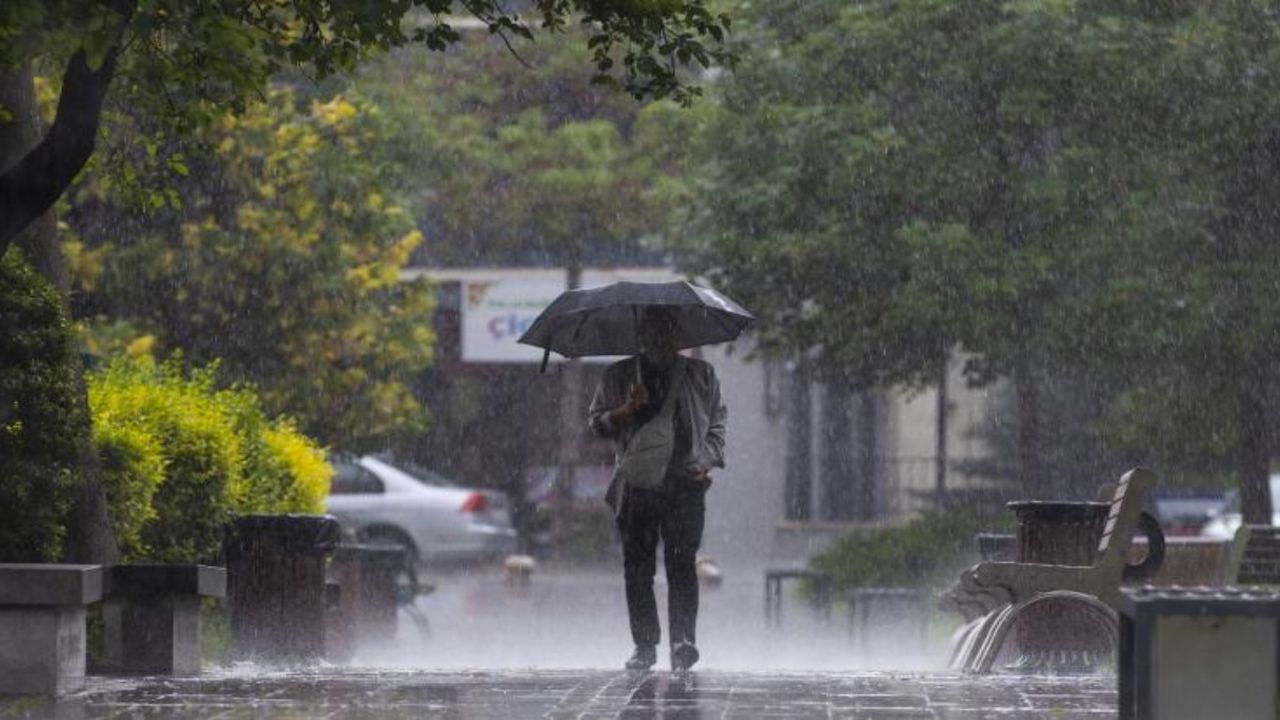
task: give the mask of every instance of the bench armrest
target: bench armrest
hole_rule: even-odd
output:
[[[1006,589],[1012,597],[1011,602],[1019,602],[1039,593],[1054,590],[1072,590],[1098,596],[1104,594],[1105,590],[1102,576],[1093,566],[1073,566],[1027,563],[999,562],[978,563],[972,570],[972,582],[981,587],[1000,587]]]

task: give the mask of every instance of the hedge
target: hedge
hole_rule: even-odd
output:
[[[265,416],[252,388],[216,389],[214,366],[185,371],[180,356],[159,364],[145,358],[117,358],[87,377],[94,438],[104,465],[109,512],[121,544],[122,557],[129,562],[213,562],[218,553],[224,524],[234,515],[251,512],[320,512],[332,472],[321,450],[286,420],[270,421]]]
[[[954,584],[961,570],[978,560],[975,535],[980,532],[1013,532],[1014,525],[1009,512],[993,516],[972,508],[958,508],[953,510],[928,512],[904,525],[879,530],[867,535],[851,534],[842,537],[826,550],[810,559],[811,566],[830,574],[838,589],[857,587],[894,587],[939,588]]]
[[[0,562],[50,562],[61,558],[65,519],[74,487],[79,481],[78,452],[87,440],[88,426],[76,376],[80,360],[73,350],[71,328],[58,292],[28,266],[18,249],[12,247],[0,260],[0,489]]]

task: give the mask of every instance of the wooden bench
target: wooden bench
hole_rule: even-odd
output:
[[[1280,527],[1267,525],[1241,525],[1230,543],[1224,545],[1218,580],[1218,585],[1280,585]]]
[[[1086,566],[1074,566],[1013,562],[984,562],[976,565],[962,575],[962,585],[973,592],[999,596],[1007,595],[1011,603],[1025,602],[1037,594],[1054,590],[1068,590],[1095,596],[1114,608],[1119,598],[1119,589],[1128,561],[1129,550],[1147,492],[1155,483],[1154,473],[1141,467],[1127,472],[1116,485],[1094,563]]]
[[[102,568],[96,565],[0,564],[0,695],[61,695],[84,688],[86,666],[86,607],[99,600],[102,594]]]
[[[989,672],[1014,622],[1029,608],[1050,603],[1071,603],[1101,623],[1106,633],[1114,637],[1119,633],[1115,609],[1120,598],[1120,586],[1126,570],[1133,531],[1138,525],[1146,494],[1155,483],[1155,474],[1143,468],[1137,468],[1125,474],[1116,485],[1112,493],[1106,521],[1093,564],[1076,566],[1015,562],[985,562],[977,564],[962,574],[958,590],[952,592],[958,601],[986,611],[969,622],[954,638],[950,663],[953,668],[974,672]]]

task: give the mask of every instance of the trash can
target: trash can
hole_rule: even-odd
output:
[[[337,547],[329,564],[328,580],[338,585],[338,613],[329,615],[334,621],[346,624],[346,632],[354,646],[366,641],[384,642],[395,637],[397,625],[397,610],[402,590],[401,583],[406,568],[406,552],[404,548],[379,545],[344,544]],[[330,633],[336,637],[345,633]]]
[[[1123,589],[1119,602],[1120,626],[1118,657],[1118,702],[1120,719],[1199,720],[1218,717],[1275,718],[1280,697],[1278,685],[1277,631],[1280,626],[1280,591],[1258,587],[1192,588],[1143,586]]]
[[[325,571],[326,558],[338,544],[340,533],[338,522],[332,516],[318,515],[280,514],[242,516],[230,523],[225,537],[224,552],[228,574],[228,598],[231,606],[232,659],[289,664],[312,663],[324,656],[326,600]]]

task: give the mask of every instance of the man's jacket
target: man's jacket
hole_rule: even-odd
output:
[[[707,470],[724,467],[724,448],[727,411],[722,401],[719,384],[713,366],[708,362],[692,358],[685,358],[687,365],[686,375],[678,396],[675,411],[684,421],[675,423],[689,433],[688,443],[677,443],[690,449],[686,458],[673,458],[673,465],[692,471],[696,469]],[[607,412],[624,404],[630,385],[636,381],[636,358],[632,357],[612,364],[606,369],[593,397],[589,411],[589,427],[594,435],[615,439],[615,459],[621,457],[636,429],[632,423],[621,423],[619,427],[609,421]]]

